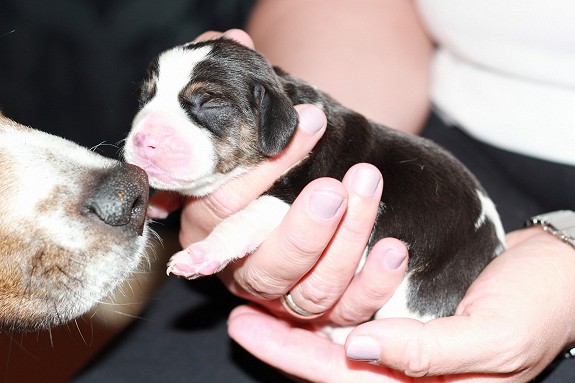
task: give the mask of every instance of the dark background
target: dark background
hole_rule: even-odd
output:
[[[0,0],[0,108],[6,116],[26,125],[62,136],[88,147],[105,143],[119,146],[127,134],[137,106],[136,99],[138,85],[145,73],[148,64],[155,55],[169,47],[189,41],[207,29],[224,30],[233,27],[242,27],[252,5],[252,1],[240,0],[176,0],[164,1],[138,0],[67,0],[47,1],[25,0]],[[118,148],[104,145],[96,150],[108,156],[118,157]]]

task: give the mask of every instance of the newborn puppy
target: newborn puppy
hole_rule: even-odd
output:
[[[452,314],[470,284],[490,260],[503,249],[504,234],[494,206],[474,177],[448,153],[428,140],[406,134],[371,122],[359,114],[342,106],[326,94],[277,68],[272,68],[260,54],[231,40],[220,39],[179,46],[162,53],[152,64],[141,91],[141,109],[135,118],[125,146],[125,159],[145,169],[154,188],[178,192],[190,196],[203,196],[267,158],[275,156],[289,143],[298,123],[293,104],[312,103],[322,108],[328,119],[327,131],[308,157],[277,180],[269,190],[243,210],[225,220],[205,239],[174,255],[167,271],[188,278],[216,273],[232,261],[254,250],[279,223],[302,188],[315,178],[326,176],[340,179],[351,166],[360,162],[368,162],[378,167],[386,180],[377,220],[368,247],[383,237],[395,237],[405,242],[410,249],[409,269],[402,284],[388,304],[379,312],[378,316],[407,316],[424,320]]]
[[[148,197],[148,184],[145,172],[135,166],[108,159],[64,139],[22,126],[0,114],[0,163],[2,167],[0,174],[0,332],[34,330],[62,324],[84,313],[104,297],[140,263],[148,234],[145,224],[145,216]]]

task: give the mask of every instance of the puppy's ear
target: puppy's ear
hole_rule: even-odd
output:
[[[254,97],[256,101],[259,113],[258,128],[258,141],[260,149],[264,155],[271,157],[276,155],[286,147],[294,133],[298,122],[298,116],[289,98],[284,94],[270,87],[265,87],[260,84],[256,84],[254,91]]]

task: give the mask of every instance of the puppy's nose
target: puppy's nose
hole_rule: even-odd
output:
[[[105,223],[111,226],[128,226],[134,229],[141,235],[143,231],[146,216],[146,212],[148,201],[148,179],[146,173],[140,168],[134,165],[123,163],[113,168],[110,172],[103,175],[94,190],[86,200],[85,207],[90,214],[94,214]]]
[[[147,133],[137,133],[134,137],[134,143],[137,149],[137,152],[140,157],[145,159],[149,159],[153,158],[156,152],[156,149],[159,145],[159,138],[155,135]]]

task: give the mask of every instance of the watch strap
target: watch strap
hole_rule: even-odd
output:
[[[527,226],[540,225],[547,231],[569,244],[575,249],[575,212],[570,210],[560,210],[558,211],[544,213],[530,218],[527,223]]]

